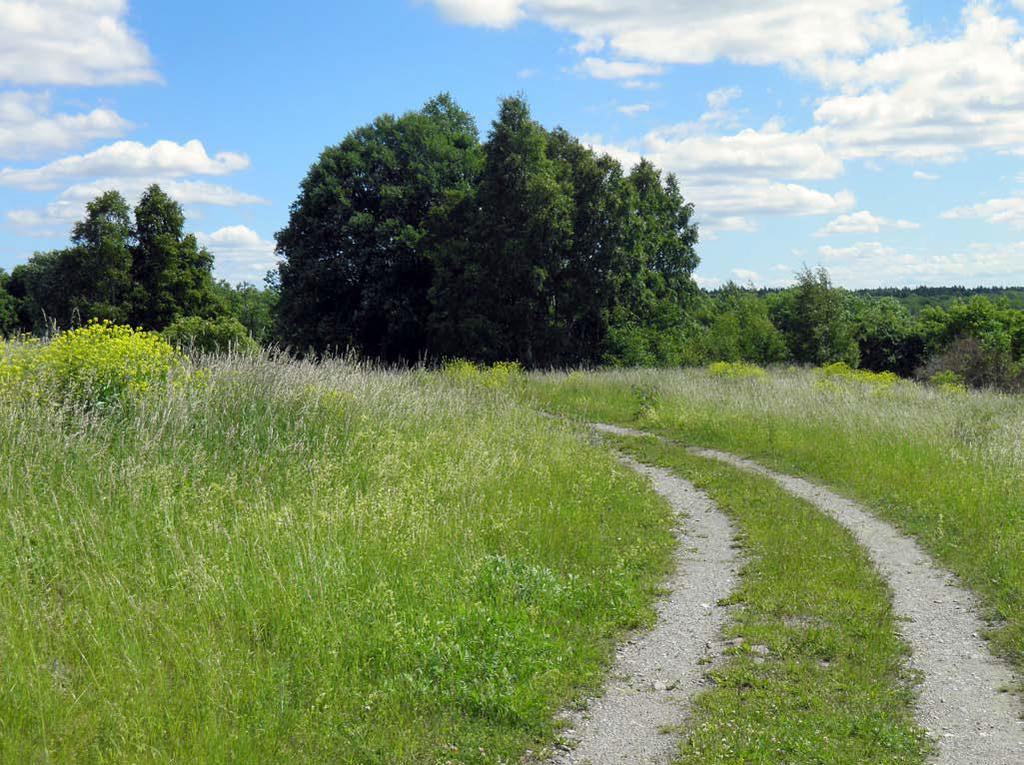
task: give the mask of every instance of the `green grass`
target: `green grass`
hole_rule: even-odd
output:
[[[940,561],[983,597],[991,627],[992,647],[1024,670],[1024,407],[1024,398],[990,393],[945,392],[910,383],[880,386],[854,379],[826,378],[806,370],[774,370],[764,379],[717,379],[700,370],[555,374],[533,377],[528,395],[542,407],[588,420],[606,420],[643,427],[688,443],[720,448],[751,457],[782,471],[807,476],[859,500],[915,538]]]
[[[553,740],[553,712],[601,679],[615,635],[652,619],[650,604],[673,550],[671,511],[603,449],[579,441],[566,426],[511,404],[503,393],[422,373],[385,374],[346,365],[238,359],[211,361],[206,385],[153,393],[121,412],[62,412],[29,402],[0,401],[0,763],[516,763],[525,749]]]
[[[898,639],[887,587],[851,534],[805,501],[793,497],[769,480],[688,453],[681,447],[653,439],[618,438],[615,443],[644,462],[666,467],[703,489],[734,522],[748,562],[730,602],[740,605],[724,636],[736,642],[731,658],[713,671],[714,688],[698,696],[693,720],[687,727],[679,763],[683,765],[732,765],[739,763],[822,765],[922,763],[928,750],[923,731],[914,724],[912,679],[904,665],[908,648]]]

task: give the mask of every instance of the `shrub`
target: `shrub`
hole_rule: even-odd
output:
[[[821,379],[827,381],[847,381],[856,382],[883,388],[888,388],[900,381],[897,374],[893,372],[875,372],[863,369],[856,369],[843,362],[838,362],[824,366],[818,372]]]
[[[964,336],[954,340],[945,351],[932,358],[918,373],[918,379],[929,381],[938,374],[949,373],[956,375],[960,382],[974,388],[994,388],[1015,393],[1024,390],[1024,369],[1014,361],[1008,349],[998,343],[982,341],[972,336]]]
[[[450,379],[463,383],[477,384],[494,389],[502,389],[519,385],[525,381],[525,376],[522,366],[517,362],[498,362],[489,367],[476,364],[466,360],[459,359],[445,363],[443,374]]]
[[[930,377],[929,382],[931,385],[947,393],[964,393],[968,390],[963,378],[955,372],[947,370],[945,371],[937,372]]]
[[[171,344],[184,351],[206,353],[231,352],[246,354],[253,354],[259,352],[259,346],[238,319],[233,317],[225,317],[210,319],[194,316],[178,318],[163,332],[164,338]]]
[[[758,366],[742,362],[716,362],[707,369],[712,376],[719,377],[737,379],[760,379],[765,377],[766,373],[764,369]]]
[[[157,386],[169,383],[174,373],[182,367],[183,357],[157,334],[103,321],[94,321],[83,327],[62,333],[47,343],[24,341],[5,344],[0,361],[0,392],[22,392],[27,395],[87,406],[108,405]]]

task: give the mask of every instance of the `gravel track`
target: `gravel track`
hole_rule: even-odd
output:
[[[937,566],[918,544],[852,501],[808,481],[773,471],[755,462],[722,451],[695,448],[690,451],[770,478],[790,493],[813,504],[852,532],[891,587],[895,612],[903,621],[901,632],[913,651],[909,665],[921,673],[922,678],[916,716],[938,745],[934,762],[940,765],[1024,765],[1024,706],[1008,690],[1018,682],[1009,666],[992,656],[981,636],[985,630],[976,596],[959,586],[953,575]]]
[[[781,474],[754,462],[721,451],[706,449],[690,449],[691,453],[710,458],[771,478],[790,493],[811,503],[849,529],[866,550],[892,590],[895,613],[903,620],[901,632],[913,651],[909,666],[923,674],[916,717],[937,743],[935,762],[941,765],[1024,765],[1024,710],[1019,699],[1007,691],[1017,680],[1009,666],[992,656],[981,636],[986,627],[978,615],[978,601],[971,593],[959,586],[952,574],[938,567],[913,539],[907,537],[854,502],[803,479]]]
[[[655,490],[668,500],[675,512],[685,519],[685,529],[678,532],[680,541],[674,573],[665,584],[671,593],[657,604],[658,622],[652,631],[638,634],[617,649],[616,661],[603,696],[590,700],[585,711],[569,713],[565,738],[572,743],[547,761],[553,765],[668,765],[678,750],[678,735],[665,731],[684,723],[692,696],[703,687],[706,660],[720,655],[721,631],[727,616],[727,609],[718,605],[734,588],[739,563],[732,526],[701,491],[666,471],[623,458],[624,464],[650,479]]]
[[[922,676],[915,716],[936,742],[935,765],[1024,765],[1024,703],[1007,689],[1020,686],[1020,679],[1006,663],[992,656],[982,636],[986,626],[979,616],[978,598],[960,586],[954,575],[938,566],[916,542],[854,502],[809,481],[774,471],[753,461],[713,449],[689,448],[690,453],[719,461],[770,478],[793,495],[806,500],[847,528],[865,549],[891,589],[895,614],[902,620],[901,633],[913,651],[908,665]],[[652,435],[641,431],[597,424],[595,430],[616,435],[640,437]]]

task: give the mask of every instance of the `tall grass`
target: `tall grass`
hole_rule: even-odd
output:
[[[545,407],[583,418],[633,423],[688,443],[722,448],[761,460],[779,469],[811,477],[859,499],[917,539],[985,599],[995,649],[1024,667],[1024,398],[992,393],[968,393],[894,382],[883,384],[842,375],[825,375],[803,370],[775,370],[765,378],[734,379],[713,376],[702,370],[554,374],[537,376],[530,383],[531,396]]]
[[[651,620],[650,601],[672,550],[670,511],[604,451],[575,439],[568,428],[513,404],[503,392],[426,373],[389,374],[338,362],[316,365],[263,358],[208,359],[202,384],[152,390],[111,411],[72,411],[20,396],[0,402],[0,762],[112,763],[490,763],[518,761],[525,749],[551,740],[553,711],[600,678],[616,633]]]

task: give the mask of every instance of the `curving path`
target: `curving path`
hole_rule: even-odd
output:
[[[815,505],[853,533],[889,584],[896,614],[903,619],[902,634],[912,650],[910,666],[922,674],[916,717],[937,743],[934,762],[940,765],[1024,765],[1024,704],[1007,690],[1017,685],[1018,679],[1006,664],[992,656],[981,636],[986,626],[978,616],[978,602],[972,594],[958,585],[953,575],[937,566],[918,544],[856,503],[808,481],[776,472],[755,462],[718,450],[690,448],[689,452],[768,477],[790,493]],[[595,426],[599,430],[619,435],[649,436],[644,432],[608,426]]]
[[[558,765],[668,765],[677,751],[678,737],[665,731],[684,721],[691,697],[702,688],[705,658],[719,653],[716,647],[728,611],[717,604],[733,591],[739,559],[733,546],[734,534],[728,521],[702,492],[668,472],[624,459],[625,464],[650,479],[656,491],[666,498],[679,516],[685,517],[685,531],[681,531],[675,572],[665,584],[671,594],[657,604],[658,620],[654,630],[639,635],[620,647],[604,696],[589,701],[586,712],[571,713],[566,737],[573,745],[557,753],[549,762]]]

